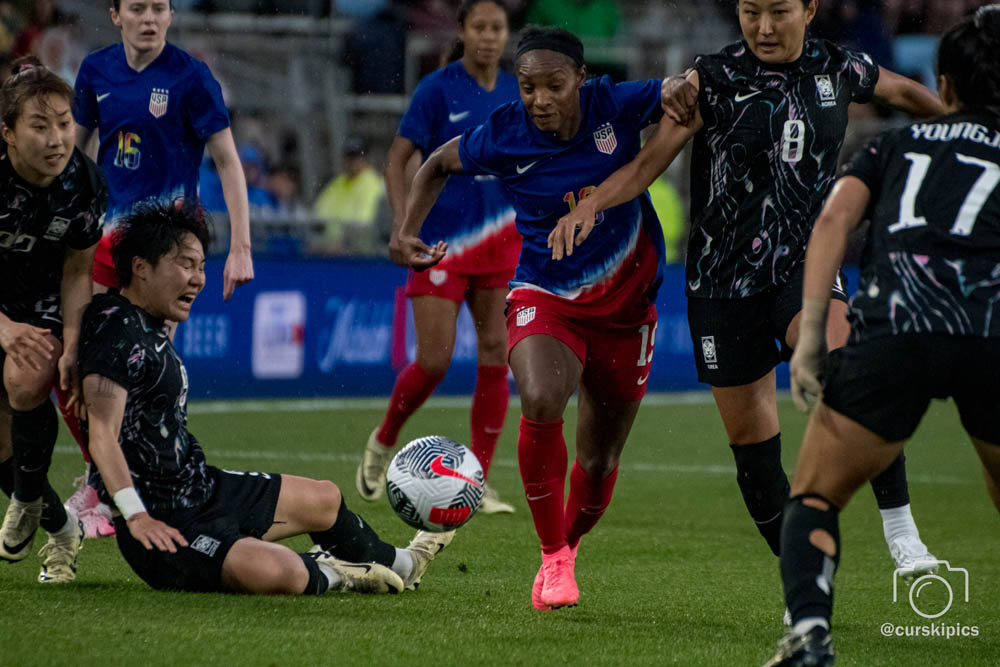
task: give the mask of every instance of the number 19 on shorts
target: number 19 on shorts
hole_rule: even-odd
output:
[[[782,160],[791,163],[798,163],[802,158],[804,153],[805,133],[805,125],[803,120],[787,120],[784,124],[782,139]]]

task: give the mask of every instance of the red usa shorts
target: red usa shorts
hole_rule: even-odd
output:
[[[509,269],[493,273],[475,274],[432,268],[421,272],[409,271],[405,291],[406,297],[429,296],[436,296],[460,303],[464,301],[468,293],[475,290],[498,289],[506,289],[514,274],[514,266]]]
[[[118,287],[118,278],[113,263],[111,252],[111,237],[108,233],[101,237],[96,248],[92,271],[92,277],[94,282],[108,288],[113,288]]]
[[[507,313],[508,355],[519,342],[532,335],[548,335],[568,346],[583,365],[582,383],[593,396],[621,401],[639,401],[645,395],[653,356],[657,315],[655,306],[650,304],[626,326],[613,325],[605,321],[576,319],[569,316],[564,309],[554,308],[543,299],[533,299],[529,297],[509,301]]]

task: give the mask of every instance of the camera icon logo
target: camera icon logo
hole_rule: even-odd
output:
[[[924,566],[934,563],[934,567],[914,580],[909,588],[908,598],[910,606],[916,614],[927,619],[936,619],[948,612],[954,603],[956,587],[964,596],[964,602],[969,603],[969,577],[966,568],[953,567],[945,559],[920,564]],[[893,603],[898,602],[900,581],[905,582],[913,576],[913,571],[908,569],[896,569],[893,574]],[[924,601],[919,600],[922,592],[925,592]],[[941,601],[946,595],[946,601]]]

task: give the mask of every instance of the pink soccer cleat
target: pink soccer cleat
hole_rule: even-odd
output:
[[[535,597],[533,588],[533,604],[534,608],[551,610],[576,605],[579,599],[579,593],[574,574],[576,550],[566,546],[551,555],[542,554],[542,566],[535,580],[536,586],[541,579],[541,589],[537,600],[539,604],[535,605]]]
[[[74,514],[79,515],[95,507],[99,504],[99,500],[96,490],[87,483],[87,474],[75,478],[74,483],[76,490],[65,502],[64,506],[67,510],[71,510]]]
[[[84,534],[86,538],[94,539],[104,537],[115,537],[115,528],[111,516],[110,508],[102,503],[98,503],[97,505],[79,514],[79,519],[84,527]]]

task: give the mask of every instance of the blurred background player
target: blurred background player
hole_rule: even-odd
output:
[[[74,114],[78,127],[77,145],[89,153],[101,167],[108,182],[109,202],[104,234],[94,260],[95,291],[103,291],[117,284],[111,260],[111,239],[118,220],[140,202],[197,200],[199,166],[206,147],[216,165],[229,215],[230,245],[223,276],[223,298],[228,300],[236,287],[253,279],[249,226],[247,186],[230,128],[229,118],[219,85],[206,65],[165,40],[174,13],[168,0],[111,0],[110,19],[121,31],[121,42],[89,54],[82,64],[76,82]],[[68,502],[83,515],[89,537],[113,534],[106,508],[96,507],[96,498],[85,477],[78,480],[78,491]],[[85,438],[80,434],[79,425],[63,412],[87,459]],[[90,143],[96,131],[96,147]]]
[[[0,360],[3,370],[3,395],[0,404],[0,489],[11,498],[0,531],[0,559],[16,562],[28,557],[39,524],[50,536],[40,553],[45,558],[38,581],[62,583],[75,580],[77,554],[83,538],[83,527],[73,511],[67,512],[46,479],[58,433],[58,418],[49,394],[55,381],[70,398],[71,407],[80,401],[80,383],[76,367],[81,316],[91,296],[91,269],[106,202],[106,190],[97,166],[73,146],[75,130],[72,117],[73,88],[30,56],[14,62],[12,75],[0,89],[3,142],[0,146],[0,302]]]
[[[809,231],[835,175],[837,157],[845,135],[850,103],[877,100],[921,118],[942,112],[940,102],[927,88],[876,65],[869,56],[822,40],[805,39],[806,30],[816,11],[817,0],[739,0],[738,11],[744,39],[713,55],[698,57],[688,78],[666,82],[668,103],[677,105],[633,162],[617,173],[559,224],[568,240],[576,227],[589,230],[596,212],[636,196],[668,166],[689,139],[695,138],[692,160],[692,221],[687,254],[688,316],[699,380],[710,385],[735,457],[739,487],[752,519],[775,555],[779,553],[782,509],[788,496],[788,482],[782,467],[775,366],[790,355],[798,340],[801,299],[802,263]],[[921,541],[910,511],[903,457],[873,482],[888,547],[897,567],[916,572],[936,567],[936,561]],[[834,288],[827,342],[832,349],[844,345],[848,334],[846,295],[840,282]]]
[[[420,236],[429,242],[447,241],[450,255],[431,271],[408,274],[406,292],[411,301],[417,340],[416,360],[401,371],[393,388],[384,422],[370,434],[356,478],[358,493],[368,501],[381,497],[385,484],[385,472],[400,430],[408,418],[423,404],[448,371],[454,346],[457,320],[462,302],[467,302],[477,332],[477,377],[470,414],[471,447],[488,477],[493,454],[505,419],[508,401],[504,300],[516,263],[521,242],[514,223],[515,214],[498,180],[468,175],[451,178],[426,220]],[[395,219],[389,249],[392,261],[406,265],[398,236],[406,210],[407,181],[406,166],[416,151],[426,159],[435,149],[462,132],[483,122],[496,107],[518,99],[517,79],[499,68],[508,38],[508,16],[504,5],[490,0],[465,0],[458,11],[458,40],[449,65],[421,80],[388,153],[385,177],[388,199]],[[514,507],[500,500],[494,489],[487,487],[481,512],[514,512]]]
[[[170,340],[167,323],[187,320],[193,302],[205,285],[204,266],[208,235],[200,210],[163,203],[153,208],[139,207],[121,222],[112,251],[120,288],[96,296],[84,315],[80,360],[90,432],[90,449],[99,472],[102,499],[115,503],[120,515],[115,518],[118,547],[131,568],[152,588],[194,591],[226,591],[265,594],[320,594],[329,589],[386,593],[415,588],[433,556],[451,540],[451,534],[418,533],[407,550],[382,542],[368,524],[347,509],[336,484],[296,476],[226,471],[208,466],[199,443],[187,429],[187,374]],[[308,532],[317,546],[302,555],[272,542]]]
[[[515,64],[522,102],[503,105],[482,125],[445,144],[421,167],[415,178],[398,241],[411,267],[430,268],[451,250],[443,240],[430,247],[417,237],[422,221],[449,174],[484,174],[499,177],[514,203],[523,246],[507,302],[509,361],[518,385],[522,409],[518,447],[518,459],[526,497],[541,544],[542,563],[532,585],[532,604],[537,610],[576,605],[580,596],[574,572],[579,539],[596,525],[609,504],[617,476],[620,456],[645,391],[652,357],[656,323],[655,295],[662,278],[664,248],[662,230],[646,194],[604,213],[591,244],[565,256],[550,247],[548,237],[560,215],[578,205],[598,182],[639,153],[640,130],[660,119],[660,81],[615,84],[606,76],[587,83],[581,41],[563,29],[528,27],[519,42]],[[572,394],[579,391],[575,462],[570,473],[570,496],[564,505],[567,459],[562,415]]]
[[[994,315],[1000,264],[1000,5],[986,6],[947,32],[938,48],[938,89],[949,116],[888,132],[856,155],[836,184],[811,235],[805,270],[801,332],[792,362],[793,396],[800,408],[807,409],[806,397],[823,397],[808,423],[782,528],[781,569],[786,599],[795,624],[768,665],[824,665],[834,663],[830,631],[834,574],[841,555],[838,515],[858,488],[897,458],[934,398],[954,397],[963,425],[984,464],[989,491],[1000,510],[1000,428],[996,417],[1000,410],[1000,328]],[[824,336],[830,291],[844,254],[847,236],[871,212],[859,287],[851,301],[852,326],[849,344],[826,357]]]

